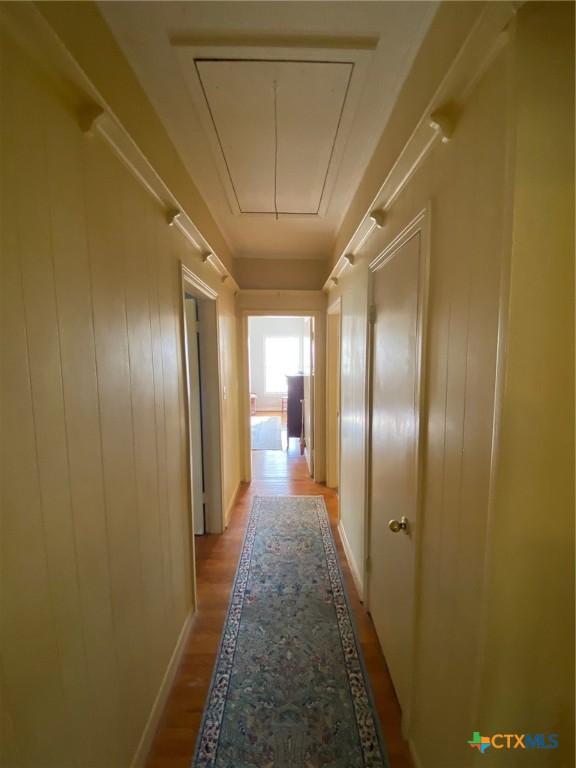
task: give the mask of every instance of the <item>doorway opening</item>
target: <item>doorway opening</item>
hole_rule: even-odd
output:
[[[218,329],[216,305],[217,294],[186,268],[182,267],[184,366],[186,382],[185,392],[187,411],[190,505],[191,529],[194,537],[209,533],[219,533],[223,531],[221,464],[220,383],[218,348]]]
[[[327,357],[326,364],[327,368],[326,407],[326,483],[329,488],[338,490],[340,485],[340,406],[341,360],[341,299],[339,298],[328,307],[326,336],[327,340]]]
[[[248,365],[250,425],[249,433],[251,464],[254,478],[282,476],[288,473],[288,463],[298,461],[313,475],[314,349],[314,318],[307,316],[283,316],[255,315],[247,317]]]
[[[205,534],[206,526],[206,498],[204,446],[205,428],[203,422],[203,401],[205,394],[202,378],[199,300],[186,289],[184,296],[187,354],[189,421],[190,461],[193,528],[195,536]]]

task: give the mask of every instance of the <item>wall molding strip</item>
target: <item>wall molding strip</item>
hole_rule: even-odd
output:
[[[183,234],[204,264],[209,264],[221,278],[222,282],[229,279],[232,286],[238,291],[238,286],[224,264],[214,252],[189,215],[184,211],[171,191],[126,130],[113,116],[96,104],[91,104],[78,111],[78,123],[85,134],[90,137],[99,136],[104,140],[152,197],[165,208],[167,225],[175,228]]]
[[[50,25],[32,3],[14,3],[9,7],[0,8],[0,19],[7,30],[29,53],[33,59],[45,72],[59,90],[66,89],[69,103],[75,105],[77,122],[81,130],[89,137],[101,137],[157,203],[165,209],[167,225],[175,227],[186,237],[197,257],[211,266],[224,282],[234,290],[240,289],[228,268],[219,257],[209,242],[195,225],[192,217],[179,202],[170,188],[107,104],[105,99]],[[211,254],[208,260],[204,258],[207,253]]]

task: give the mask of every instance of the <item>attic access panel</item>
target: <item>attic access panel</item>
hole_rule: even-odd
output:
[[[213,60],[196,60],[195,65],[203,93],[236,202],[240,213],[291,214],[315,215],[319,213],[354,65],[350,62]]]
[[[233,213],[241,217],[269,217],[278,214],[279,218],[314,219],[326,215],[375,47],[378,38],[291,38],[208,38],[181,34],[171,39],[192,99],[212,149],[215,166]],[[274,117],[274,94],[276,90],[276,121]]]

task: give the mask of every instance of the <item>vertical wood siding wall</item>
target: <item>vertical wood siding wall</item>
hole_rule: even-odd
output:
[[[368,304],[367,265],[429,203],[431,211],[431,235],[428,352],[426,434],[423,500],[422,552],[419,575],[420,593],[415,659],[416,685],[410,737],[422,766],[468,766],[473,759],[465,735],[473,730],[474,680],[479,663],[488,507],[502,264],[506,255],[508,95],[508,64],[505,52],[494,61],[477,85],[462,114],[452,141],[446,145],[438,143],[391,207],[385,227],[373,235],[356,255],[359,263],[346,273],[337,290],[342,294],[342,437],[341,520],[359,571],[363,565],[364,518],[364,419],[366,380],[365,349]],[[371,512],[393,518],[395,510],[379,509]],[[383,600],[377,593],[371,600]]]
[[[192,608],[185,413],[181,349],[179,260],[189,258],[185,240],[166,226],[163,213],[102,141],[84,136],[58,93],[22,52],[5,39],[2,43],[2,461],[2,680],[5,765],[112,768],[129,766],[180,632]],[[223,302],[225,378],[229,379],[227,417],[237,433],[235,323],[232,298]],[[238,438],[231,436],[224,460],[228,495],[238,486]]]

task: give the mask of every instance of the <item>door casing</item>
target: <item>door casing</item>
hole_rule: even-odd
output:
[[[202,401],[202,417],[204,429],[203,450],[206,505],[205,532],[210,533],[221,533],[225,528],[223,508],[222,471],[222,432],[221,409],[220,362],[217,311],[217,293],[205,283],[186,266],[181,263],[181,309],[183,356],[184,369],[186,380],[185,392],[187,439],[188,476],[190,505],[193,510],[191,467],[190,429],[189,423],[190,413],[188,382],[188,365],[186,336],[185,293],[189,293],[197,300],[200,323],[200,365],[202,369],[202,385],[205,391]]]
[[[368,294],[369,305],[366,417],[366,436],[365,511],[364,564],[365,608],[370,611],[371,596],[370,569],[371,522],[372,512],[371,508],[372,444],[374,314],[374,297],[375,273],[405,244],[416,234],[420,234],[421,250],[418,302],[416,398],[417,406],[415,451],[413,459],[416,482],[416,531],[414,555],[414,583],[411,662],[412,674],[409,700],[403,703],[402,714],[402,729],[405,736],[409,735],[414,686],[417,675],[417,661],[418,623],[420,608],[420,566],[422,543],[423,520],[422,497],[427,404],[426,389],[426,364],[430,270],[430,203],[398,233],[369,265]]]
[[[248,318],[252,316],[280,316],[311,317],[314,321],[315,337],[314,352],[315,356],[314,367],[313,397],[316,405],[313,418],[314,449],[315,453],[314,468],[314,481],[323,482],[325,478],[324,436],[324,407],[317,407],[324,402],[325,396],[324,358],[325,348],[325,310],[294,308],[288,302],[280,308],[269,305],[252,309],[241,309],[239,313],[241,326],[240,363],[239,367],[241,372],[240,405],[243,465],[243,481],[250,484],[252,478],[250,429],[251,421],[249,393],[249,345]],[[319,452],[322,460],[317,460]],[[304,292],[293,292],[300,295]]]
[[[339,297],[327,308],[327,358],[326,362],[327,370],[326,441],[326,483],[328,487],[338,489],[340,485],[340,390],[341,338],[341,298]]]
[[[199,321],[199,308],[198,299],[186,290],[184,303],[185,309],[186,333],[188,407],[190,413],[189,424],[191,463],[190,461],[191,484],[191,495],[193,500],[194,534],[205,534],[204,454],[204,445],[202,424],[203,418],[202,409],[203,404],[202,377],[200,356]]]
[[[314,397],[315,365],[315,322],[312,316],[305,317],[304,346],[304,398],[302,403],[303,411],[304,437],[304,451],[309,470],[311,476],[314,476],[314,445],[315,441],[314,426],[314,410],[315,406]]]

